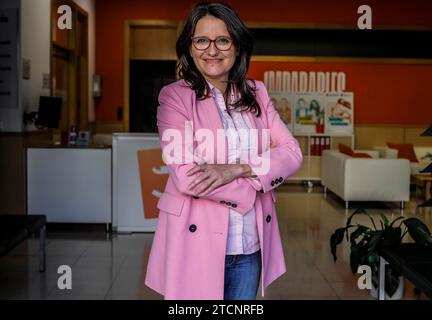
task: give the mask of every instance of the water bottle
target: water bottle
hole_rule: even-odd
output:
[[[69,132],[69,144],[72,145],[76,145],[77,141],[77,133],[76,126],[71,126],[71,128]]]

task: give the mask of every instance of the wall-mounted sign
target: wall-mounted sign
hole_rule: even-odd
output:
[[[344,72],[339,72],[335,71],[329,72],[301,71],[266,71],[264,74],[264,82],[269,91],[281,91],[293,93],[337,93],[344,92],[346,88],[346,76]]]
[[[264,82],[269,92],[272,102],[280,116],[291,132],[295,134],[353,134],[354,103],[352,92],[345,92],[346,82],[346,76],[344,72],[288,71],[271,71],[264,71]]]
[[[1,9],[0,34],[0,109],[18,109],[18,38],[18,23],[19,9]]]
[[[42,88],[45,89],[50,89],[50,74],[46,73],[43,73],[43,81]]]
[[[294,132],[300,134],[312,134],[317,133],[317,126],[323,124],[324,120],[324,95],[322,94],[304,93],[306,94],[296,94],[293,99],[294,111]]]
[[[349,134],[353,133],[354,113],[354,102],[353,93],[347,93],[340,93],[326,94],[325,101],[325,123],[326,133]]]
[[[284,92],[279,91],[279,92],[269,92],[273,105],[279,114],[283,122],[286,124],[291,132],[293,128],[293,100],[294,96],[288,92]]]
[[[30,80],[31,76],[31,63],[29,59],[24,59],[23,57],[22,62],[22,78],[26,80]]]

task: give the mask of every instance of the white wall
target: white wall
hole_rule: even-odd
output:
[[[38,111],[39,96],[44,95],[50,95],[50,88],[43,89],[43,73],[50,74],[50,0],[21,0],[21,59],[30,59],[30,79],[26,80],[21,77],[22,93],[22,108],[23,112]],[[33,126],[25,128],[28,130],[34,130]]]

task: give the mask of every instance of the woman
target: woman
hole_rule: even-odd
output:
[[[352,120],[351,111],[351,104],[347,101],[341,98],[337,100],[337,103],[332,107],[331,108],[331,113],[330,111],[331,117],[346,119],[349,124],[351,124]]]
[[[253,41],[249,31],[230,7],[217,3],[202,3],[193,8],[176,45],[181,80],[166,86],[160,91],[157,119],[164,159],[169,169],[169,177],[166,188],[158,203],[160,211],[146,276],[146,285],[170,299],[255,299],[261,275],[262,290],[278,277],[285,272],[285,262],[276,217],[274,188],[298,169],[303,159],[298,144],[281,120],[272,104],[263,83],[245,79],[252,51]],[[242,133],[258,132],[258,137]],[[267,130],[269,134],[259,135]]]

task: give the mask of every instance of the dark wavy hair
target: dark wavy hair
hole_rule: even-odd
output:
[[[248,69],[253,48],[253,38],[250,32],[233,9],[227,5],[222,3],[198,3],[192,8],[184,27],[176,43],[176,50],[179,61],[177,68],[178,72],[180,78],[185,80],[188,85],[195,91],[198,99],[202,100],[209,97],[209,93],[210,89],[204,77],[198,70],[190,54],[190,48],[192,44],[191,39],[194,35],[196,26],[199,20],[205,16],[209,15],[224,21],[228,31],[233,40],[238,53],[233,66],[230,70],[227,89],[232,90],[233,86],[240,92],[240,99],[233,104],[234,109],[241,108],[240,111],[249,111],[254,112],[258,118],[262,112],[256,98],[256,87],[253,81],[247,81],[246,74]]]

